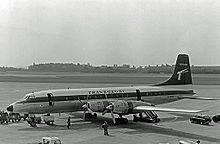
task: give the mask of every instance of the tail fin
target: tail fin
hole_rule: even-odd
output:
[[[174,72],[171,78],[164,82],[160,84],[155,85],[157,86],[172,85],[181,85],[192,84],[191,70],[190,69],[189,56],[185,54],[179,54],[177,58],[176,64],[175,67]]]

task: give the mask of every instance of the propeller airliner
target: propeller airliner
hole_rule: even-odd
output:
[[[17,101],[9,105],[7,108],[8,111],[16,113],[31,114],[40,114],[61,113],[81,111],[84,111],[84,119],[88,118],[92,119],[97,117],[97,113],[102,113],[104,116],[106,113],[110,113],[114,124],[126,123],[129,121],[122,116],[126,115],[133,114],[135,119],[136,118],[142,119],[144,113],[152,122],[159,122],[159,119],[155,111],[166,112],[189,113],[197,113],[202,111],[200,110],[194,110],[180,109],[160,107],[156,105],[177,101],[183,99],[200,99],[207,100],[212,98],[196,97],[193,90],[183,89],[165,88],[166,86],[171,85],[192,85],[192,80],[189,59],[188,55],[184,54],[179,54],[176,63],[174,71],[171,77],[166,81],[162,83],[149,86],[141,86],[119,87],[92,88],[70,89],[63,89],[47,90],[29,93],[24,96],[24,98]],[[118,115],[118,118],[115,118],[115,115]]]

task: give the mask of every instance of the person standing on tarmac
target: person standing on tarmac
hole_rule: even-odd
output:
[[[102,126],[102,127],[104,131],[104,135],[106,136],[110,135],[108,133],[108,129],[109,125],[108,125],[107,121],[105,121]]]
[[[68,117],[67,122],[67,127],[69,130],[70,126],[70,117]]]

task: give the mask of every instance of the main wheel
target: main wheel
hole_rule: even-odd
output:
[[[93,119],[97,118],[97,114],[95,112],[92,116]]]
[[[128,119],[126,118],[117,118],[115,120],[117,125],[118,124],[127,124],[128,123]]]
[[[92,114],[90,113],[86,113],[85,116],[86,119],[93,119],[97,118],[97,114],[96,113]]]

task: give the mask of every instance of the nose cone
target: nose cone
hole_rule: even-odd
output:
[[[7,108],[7,111],[12,112],[13,112],[13,105],[9,105]]]

